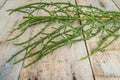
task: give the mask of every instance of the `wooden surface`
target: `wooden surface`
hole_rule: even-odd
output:
[[[89,5],[91,4],[97,7],[107,10],[115,10],[119,11],[120,7],[120,0],[72,0],[0,0],[0,80],[120,80],[120,45],[120,40],[119,40],[115,42],[109,47],[102,51],[86,60],[80,61],[80,58],[86,55],[88,55],[91,50],[96,44],[96,43],[100,38],[101,34],[87,41],[79,42],[75,44],[73,44],[71,48],[65,46],[55,51],[53,55],[48,55],[41,60],[35,64],[27,68],[23,68],[23,66],[32,60],[32,58],[18,64],[14,65],[13,64],[14,61],[19,58],[23,56],[24,56],[25,52],[17,57],[17,58],[13,60],[9,63],[6,63],[6,60],[20,48],[12,45],[12,43],[4,43],[5,40],[11,35],[10,31],[13,27],[18,25],[22,20],[22,18],[23,14],[21,14],[17,13],[9,16],[6,10],[11,8],[15,8],[26,4],[37,2],[63,2],[68,2],[68,1],[74,4]],[[30,37],[34,34],[39,30],[39,26],[43,25],[39,25],[34,28],[32,28],[26,32],[24,36]],[[17,42],[26,40],[26,37],[24,37],[15,41],[17,41]],[[79,25],[79,23],[74,23],[74,25]],[[60,24],[55,24],[52,26],[56,26]],[[44,14],[45,13],[41,13],[40,15]]]

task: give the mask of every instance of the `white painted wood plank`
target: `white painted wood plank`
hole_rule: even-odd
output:
[[[0,9],[3,7],[8,0],[1,0],[0,3]]]
[[[117,41],[112,44],[112,45],[107,48],[102,52],[99,52],[90,58],[92,65],[92,67],[94,72],[95,78],[97,80],[120,80],[120,58],[119,60],[120,53],[119,55],[120,51],[120,47],[119,49],[120,41],[120,40],[117,40]],[[118,11],[117,7],[115,5],[112,1],[113,0],[85,0],[83,1],[85,5],[87,5],[91,4],[100,8],[107,10],[116,10]],[[97,41],[99,41],[101,35],[99,35],[87,41],[87,45],[88,45],[89,52],[91,51],[93,47],[97,45]],[[81,0],[78,0],[78,3],[81,4],[81,2],[80,2]]]
[[[27,68],[23,68],[21,73],[20,74],[20,80],[36,80],[34,79],[43,80],[93,80],[93,77],[90,65],[89,60],[87,59],[83,61],[80,61],[80,58],[86,55],[87,55],[86,49],[84,43],[85,42],[78,42],[80,43],[72,44],[74,45],[70,48],[67,46],[65,46],[55,51],[52,55],[48,55],[38,62]],[[59,2],[63,1],[66,2],[67,0],[43,0],[43,2],[56,2],[60,1]],[[26,60],[24,65],[27,64],[33,60],[32,58],[28,60]],[[40,30],[37,28],[35,28],[32,30],[34,35],[35,32],[36,34],[37,29]],[[71,3],[75,3],[74,0],[69,0]],[[52,26],[57,26],[60,24],[55,24]],[[77,23],[73,24],[76,25],[80,25]],[[43,14],[45,13],[40,13]]]
[[[0,8],[0,25],[1,23],[0,28],[0,80],[17,80],[19,75],[19,72],[22,66],[22,63],[16,64],[18,65],[13,65],[13,62],[17,59],[23,56],[24,54],[19,55],[16,59],[12,60],[10,63],[6,63],[6,61],[9,57],[10,58],[11,55],[18,51],[18,49],[20,49],[20,47],[13,46],[13,42],[11,43],[4,43],[4,42],[8,37],[9,39],[10,34],[11,34],[10,32],[13,27],[17,26],[17,24],[21,22],[20,19],[22,19],[23,14],[15,13],[17,14],[11,15],[9,16],[7,12],[6,11],[6,10],[20,6],[30,3],[30,0],[28,3],[28,0],[27,1],[25,0],[22,1],[18,0],[11,0],[7,1],[4,5],[4,7],[3,5],[1,10]],[[14,42],[24,41],[27,37],[19,39],[18,39],[15,41]],[[29,38],[29,31],[23,36],[28,36]]]
[[[113,0],[114,4],[119,8],[120,11],[120,0]]]

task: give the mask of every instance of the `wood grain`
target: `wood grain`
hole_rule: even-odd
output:
[[[120,1],[118,0],[112,0],[118,9],[120,10]]]
[[[16,64],[18,65],[13,65],[14,61],[18,59],[23,56],[24,56],[25,51],[23,54],[22,54],[18,56],[13,60],[11,62],[7,63],[6,62],[7,59],[10,58],[11,55],[17,52],[20,48],[21,47],[13,46],[14,45],[12,44],[17,42],[26,40],[26,38],[30,36],[29,31],[29,30],[22,36],[24,37],[16,40],[16,41],[8,43],[4,43],[6,39],[7,39],[14,36],[15,35],[11,35],[11,31],[13,27],[18,26],[16,25],[23,21],[21,21],[22,17],[25,14],[21,14],[17,13],[13,15],[11,15],[9,16],[7,12],[6,11],[6,10],[20,6],[27,4],[29,4],[25,1],[27,0],[21,0],[23,1],[17,0],[9,0],[6,2],[2,2],[1,0],[1,4],[2,6],[0,10],[0,25],[1,23],[0,28],[0,56],[1,54],[0,59],[0,80],[17,80],[19,76],[19,73],[21,69],[22,65],[22,63]],[[6,0],[2,0],[4,1]]]
[[[38,62],[27,68],[23,68],[23,66],[27,64],[36,58],[31,58],[27,60],[26,59],[23,65],[23,62],[22,62],[18,64],[14,65],[13,64],[16,60],[24,56],[25,52],[18,56],[9,63],[6,63],[6,61],[9,57],[20,49],[20,47],[14,46],[11,44],[18,42],[24,41],[25,40],[33,35],[38,32],[39,28],[40,27],[44,26],[44,24],[38,25],[30,29],[20,38],[12,42],[8,43],[4,43],[5,40],[9,38],[15,36],[11,34],[11,30],[16,26],[23,21],[22,16],[25,14],[16,13],[12,15],[9,16],[7,12],[5,11],[11,8],[15,8],[23,5],[32,3],[37,2],[68,2],[68,1],[76,5],[75,0],[1,0],[0,3],[0,55],[0,80],[49,80],[120,80],[120,58],[119,60],[120,52],[120,46],[119,48],[120,43],[120,39],[115,42],[110,46],[103,51],[99,52],[95,55],[86,60],[80,61],[80,58],[87,55],[88,54],[86,48],[88,49],[89,53],[93,48],[101,38],[102,35],[99,35],[87,41],[87,45],[86,46],[85,42],[81,42],[73,44],[71,48],[67,46],[65,46],[55,51],[52,55],[50,54],[48,55]],[[118,0],[76,0],[77,4],[88,5],[92,4],[93,5],[102,9],[109,10],[114,10],[119,11],[120,7],[120,1]],[[56,23],[51,26],[55,27],[61,25]],[[80,25],[78,21],[73,24],[75,26]],[[37,13],[35,14],[43,15],[46,13],[42,12],[41,13]],[[35,51],[39,49],[39,45],[35,50]],[[47,30],[50,31],[50,30],[51,29]]]
[[[3,7],[8,0],[1,0],[0,3],[0,9]]]
[[[119,49],[120,41],[118,40],[115,42],[110,46],[103,51],[99,52],[90,58],[92,65],[93,71],[95,78],[95,80],[120,80],[120,60],[118,56],[120,56],[119,51],[120,53],[120,47]],[[91,4],[98,7],[102,9],[109,10],[114,10],[118,11],[117,7],[115,5],[112,0],[85,0],[83,1],[84,5],[89,5]],[[100,36],[101,36],[103,35],[99,35],[87,41],[87,45],[89,50],[89,54],[91,50],[96,46],[98,41],[100,40]],[[81,1],[82,0],[77,0],[79,4],[82,4]]]
[[[52,55],[50,54],[48,55],[38,62],[29,67],[24,69],[24,67],[22,70],[20,76],[20,80],[36,80],[34,79],[39,80],[93,80],[90,64],[88,59],[84,60],[85,61],[80,61],[80,58],[86,55],[87,55],[86,49],[84,43],[85,42],[78,42],[80,43],[73,44],[71,48],[67,46],[65,46],[55,51]],[[67,2],[67,0],[43,0],[43,2]],[[35,58],[31,58],[31,59],[26,60],[24,65],[32,61]],[[39,29],[36,27],[37,28],[33,28],[33,32],[32,34],[36,33]],[[51,26],[55,27],[56,25],[56,27],[60,25],[59,24],[55,24]],[[75,3],[74,0],[68,0],[72,3]],[[75,23],[74,26],[79,25],[79,23]],[[39,27],[43,25],[39,25],[38,27]],[[41,13],[41,15],[43,14],[45,13]]]

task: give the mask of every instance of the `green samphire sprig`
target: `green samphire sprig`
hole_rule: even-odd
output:
[[[60,2],[56,3],[35,3],[27,5],[14,9],[7,10],[11,13],[9,14],[11,14],[15,12],[19,12],[27,14],[26,15],[22,17],[26,20],[17,26],[19,27],[15,27],[13,31],[14,32],[19,31],[19,34],[18,34],[14,37],[6,41],[11,41],[16,39],[20,37],[30,28],[37,24],[41,25],[42,23],[46,24],[42,29],[37,32],[39,33],[37,33],[27,40],[23,42],[15,44],[15,45],[22,46],[24,47],[19,51],[13,55],[11,57],[7,62],[11,61],[13,58],[20,54],[24,51],[28,49],[27,54],[21,59],[20,59],[14,63],[16,63],[20,62],[24,60],[37,55],[37,58],[27,65],[24,67],[27,67],[41,59],[48,54],[49,54],[63,46],[67,45],[71,45],[74,43],[82,41],[92,39],[90,38],[97,36],[95,35],[101,34],[105,36],[99,41],[99,42],[96,48],[88,55],[82,58],[81,59],[81,60],[85,59],[109,46],[111,44],[116,40],[119,38],[120,34],[119,35],[120,27],[120,12],[110,11],[105,11],[93,6],[76,5],[69,3]],[[44,14],[40,16],[41,15],[33,15],[36,13],[42,12],[41,11],[45,13],[45,16]],[[76,26],[74,25],[72,25],[76,22],[80,22],[81,20],[82,24]],[[50,27],[54,29],[50,32],[46,32],[45,33],[46,29],[50,28]],[[60,24],[59,26],[51,27],[52,23],[53,25],[54,23],[58,23]],[[37,51],[32,52],[34,51],[33,50],[40,45],[40,49]],[[111,41],[107,42],[105,42],[109,39],[111,39]],[[24,46],[28,43],[31,43],[27,46]],[[41,37],[40,38],[41,35],[45,35]],[[82,36],[85,35],[84,37]],[[47,17],[46,15],[47,13]]]

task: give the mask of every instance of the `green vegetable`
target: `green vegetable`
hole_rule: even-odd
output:
[[[27,5],[14,9],[7,10],[11,13],[9,14],[11,14],[15,12],[19,12],[24,13],[27,15],[22,17],[26,19],[26,20],[20,24],[12,31],[14,32],[19,31],[21,32],[14,37],[6,41],[11,41],[16,39],[20,37],[30,28],[34,25],[44,23],[46,24],[38,33],[24,42],[18,43],[14,45],[23,46],[23,48],[19,51],[13,55],[11,57],[7,62],[11,61],[11,60],[22,52],[28,49],[26,56],[19,60],[15,62],[15,64],[29,58],[37,55],[37,58],[27,65],[24,67],[27,67],[41,59],[48,54],[49,54],[63,46],[67,45],[71,45],[70,46],[74,43],[82,41],[92,39],[90,38],[94,37],[99,34],[104,35],[104,36],[99,42],[98,46],[88,55],[80,59],[82,60],[87,58],[93,55],[107,47],[119,38],[120,34],[118,33],[120,29],[120,12],[110,11],[105,11],[93,6],[76,5],[69,3],[60,2],[56,3],[35,3]],[[47,13],[48,15],[37,16],[33,15],[39,11],[43,11]],[[45,30],[49,28],[49,27],[53,28],[53,31],[51,32],[46,33]],[[73,23],[78,22],[80,21],[83,23],[77,26],[73,26]],[[37,46],[41,46],[40,50],[33,52],[32,52]],[[60,26],[52,27],[50,26],[55,23],[60,23]],[[44,36],[36,40],[40,35],[44,35]],[[29,43],[31,44],[29,45],[24,47],[25,44]],[[111,39],[110,43],[106,41],[109,39]],[[53,10],[50,10],[50,8],[53,8]],[[85,35],[84,37],[82,36]]]

